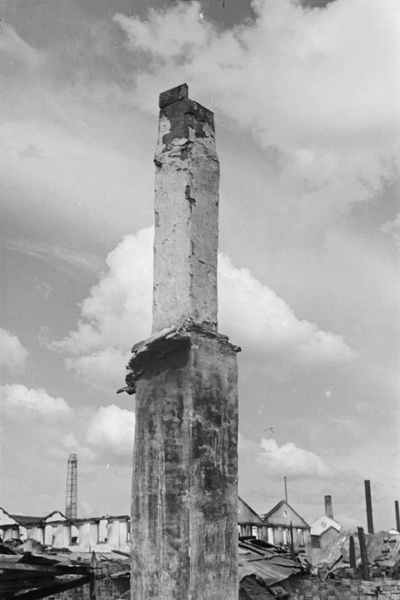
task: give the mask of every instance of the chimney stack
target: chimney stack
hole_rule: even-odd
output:
[[[364,481],[365,485],[366,510],[367,514],[367,527],[369,535],[374,533],[373,520],[372,505],[371,492],[370,483],[369,479]]]
[[[69,454],[68,460],[67,473],[66,496],[66,504],[65,515],[67,519],[73,520],[77,518],[77,454]]]
[[[399,506],[399,502],[397,499],[395,502],[395,507],[396,525],[396,530],[400,532],[400,517]]]
[[[325,515],[328,517],[333,519],[333,514],[332,499],[331,495],[325,495],[324,500],[325,498]]]
[[[156,157],[153,313],[152,337],[134,347],[128,370],[134,374],[136,389],[136,424],[133,460],[131,537],[131,587],[136,600],[174,600],[192,598],[198,600],[238,600],[237,485],[237,433],[238,422],[237,347],[229,344],[227,336],[219,334],[217,328],[218,191],[219,171],[212,112],[188,98],[188,85],[184,84],[160,94],[159,136]]]

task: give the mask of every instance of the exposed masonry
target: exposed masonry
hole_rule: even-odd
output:
[[[338,581],[322,582],[317,580],[303,579],[297,586],[298,590],[290,593],[286,600],[375,600],[400,600],[400,581],[383,580],[374,582],[368,582],[342,579]],[[96,596],[97,600],[121,600],[121,592],[116,586],[111,577],[98,581]],[[90,593],[89,584],[76,589],[61,593],[53,596],[54,600],[90,600]],[[268,594],[267,588],[263,588],[263,598],[272,598],[272,594]],[[248,595],[242,597],[248,598]],[[245,582],[243,586],[245,589]]]
[[[154,160],[156,167],[155,202],[154,277],[153,306],[153,333],[190,317],[212,330],[217,330],[217,269],[219,165],[215,146],[213,113],[187,97],[187,85],[176,88],[178,92],[162,94],[160,98],[160,115],[157,147]]]
[[[301,579],[296,586],[296,591],[289,596],[295,600],[371,600],[375,599],[384,600],[400,600],[400,582],[392,580],[363,581],[346,579],[321,581],[317,579]]]
[[[238,395],[236,354],[240,349],[217,331],[217,274],[219,165],[215,147],[213,113],[188,98],[187,86],[183,85],[161,94],[159,130],[156,156],[153,322],[151,337],[133,347],[124,390],[131,394],[136,393],[136,422],[133,466],[131,534],[132,538],[131,567],[132,600],[238,600],[237,519],[237,473]]]
[[[118,390],[117,393],[126,392],[131,395],[136,392],[136,381],[139,376],[143,374],[146,364],[154,357],[160,358],[165,357],[173,351],[178,344],[190,342],[192,333],[199,333],[211,339],[215,339],[219,341],[221,346],[221,352],[232,353],[237,353],[241,351],[240,347],[229,342],[228,336],[213,331],[208,328],[204,328],[202,323],[197,322],[190,318],[187,318],[178,325],[167,328],[155,333],[146,340],[137,343],[131,348],[132,356],[127,366],[126,386]]]
[[[214,335],[208,330],[195,329],[167,331],[137,348],[130,364],[135,370],[136,396],[136,423],[132,507],[132,597],[136,600],[191,600],[237,600],[237,376],[236,347],[230,344],[225,336]]]

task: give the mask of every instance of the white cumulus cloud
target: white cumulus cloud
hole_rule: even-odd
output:
[[[53,398],[43,389],[29,389],[25,386],[21,384],[7,384],[0,387],[1,395],[3,404],[3,408],[6,414],[15,419],[28,419],[36,418],[54,420],[62,419],[72,414],[72,410],[65,400],[61,397]]]
[[[117,389],[124,382],[124,370],[130,355],[130,350],[133,344],[141,339],[145,339],[150,334],[152,298],[152,254],[153,228],[145,228],[133,236],[127,236],[107,257],[108,270],[97,285],[93,287],[88,298],[83,302],[81,316],[77,330],[72,332],[62,341],[53,343],[51,347],[70,353],[71,357],[67,359],[67,367],[74,369],[83,380],[96,387],[109,385]]]
[[[96,450],[100,453],[108,455],[110,454],[118,458],[123,458],[132,459],[135,422],[135,414],[131,411],[125,410],[113,404],[108,406],[99,408],[92,418],[88,426],[87,433],[87,442]]]
[[[208,107],[223,114],[250,131],[262,147],[275,150],[283,184],[296,196],[318,192],[318,202],[344,207],[368,197],[370,186],[380,188],[382,176],[389,176],[391,162],[388,158],[398,153],[400,73],[398,68],[400,11],[398,0],[337,0],[323,10],[304,10],[301,5],[290,0],[254,0],[252,4],[257,18],[228,30],[220,30],[202,17],[200,2],[179,3],[162,11],[150,10],[146,21],[117,14],[114,18],[128,36],[127,44],[135,53],[142,52],[146,58],[142,71],[133,73],[137,84],[134,100],[143,110],[153,106],[158,92],[185,81],[196,89],[200,80],[202,100]]]
[[[338,475],[338,471],[332,466],[328,464],[317,454],[297,446],[292,442],[285,442],[280,447],[276,440],[272,438],[267,439],[262,438],[259,444],[246,438],[239,434],[239,455],[242,475],[245,479],[251,473],[258,478],[263,477],[273,480],[281,480],[285,474],[292,480],[314,479],[316,480],[333,478]]]
[[[92,289],[90,295],[82,304],[82,316],[77,329],[62,341],[53,343],[53,347],[71,354],[66,362],[68,367],[74,369],[81,378],[91,385],[113,385],[115,390],[123,384],[124,368],[129,358],[132,344],[149,336],[151,325],[152,288],[152,252],[153,230],[148,228],[138,232],[135,236],[127,236],[107,257],[108,271]],[[289,306],[270,289],[252,276],[248,269],[236,269],[227,256],[219,256],[219,330],[231,336],[233,342],[241,344],[249,351],[253,350],[261,359],[267,357],[294,363],[320,364],[335,361],[352,360],[354,355],[341,336],[320,330],[315,324],[298,320]]]
[[[319,456],[312,452],[298,447],[293,442],[288,442],[279,446],[277,442],[273,439],[261,439],[260,450],[257,459],[258,464],[265,468],[267,474],[280,478],[284,474],[294,479],[307,478],[328,478],[335,476],[335,470],[324,462]]]
[[[9,68],[11,69],[14,61],[18,61],[21,65],[33,68],[40,66],[44,61],[46,57],[44,52],[33,48],[22,39],[11,26],[3,23],[1,33],[0,48],[4,53],[7,56],[13,60],[4,60],[4,69]],[[9,67],[7,66],[11,63]]]
[[[394,220],[385,222],[381,227],[380,230],[384,233],[392,235],[394,239],[395,239],[397,243],[400,243],[400,213],[399,213]]]
[[[63,457],[65,456],[65,448],[69,452],[74,452],[79,456],[79,460],[85,463],[95,462],[96,457],[96,453],[92,450],[80,444],[75,437],[74,433],[70,431],[70,432],[63,436],[60,441],[61,441],[62,449],[56,448],[58,449],[53,450],[53,454]]]
[[[4,329],[0,327],[0,364],[7,366],[10,371],[14,372],[22,369],[25,363],[28,353],[21,343],[17,336],[10,333]]]
[[[220,329],[231,334],[238,343],[247,344],[261,354],[277,354],[290,362],[321,363],[339,360],[352,360],[355,355],[346,344],[341,336],[320,330],[315,324],[302,320],[298,320],[289,305],[272,290],[253,277],[248,269],[234,267],[227,256],[219,256],[219,283]]]

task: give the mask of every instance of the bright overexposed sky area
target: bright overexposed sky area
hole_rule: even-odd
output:
[[[159,93],[186,81],[190,97],[214,111],[220,165],[219,330],[243,349],[238,356],[240,387],[239,493],[258,513],[265,513],[284,497],[283,477],[287,477],[289,502],[310,523],[324,513],[323,495],[332,494],[334,517],[345,526],[365,525],[364,479],[371,481],[375,529],[389,529],[395,525],[394,500],[400,499],[399,456],[399,235],[400,7],[399,0],[203,0],[0,0],[1,99],[0,103],[1,233],[1,439],[0,506],[12,514],[44,515],[64,508],[68,453],[78,453],[78,517],[129,513],[135,397],[114,393],[123,383],[131,346],[149,335],[151,324],[153,195]]]

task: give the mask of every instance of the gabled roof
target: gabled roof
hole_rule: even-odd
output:
[[[291,511],[293,515],[297,517],[299,523],[293,523],[293,526],[296,527],[301,526],[308,529],[310,527],[306,521],[284,500],[282,500],[267,513],[262,515],[261,516],[263,522],[268,524],[269,521],[271,521],[271,525],[275,525],[290,526],[290,520],[284,514],[285,510]],[[282,513],[282,517],[279,516],[279,513]]]
[[[32,516],[20,515],[13,515],[15,514],[9,516],[14,519],[18,524],[23,526],[30,525],[32,524],[41,522],[43,519],[43,517]]]
[[[244,525],[261,525],[263,524],[262,520],[258,514],[242,499],[238,496],[238,523]]]
[[[4,513],[8,515],[12,519],[19,525],[25,527],[31,525],[37,525],[46,523],[52,516],[56,515],[60,515],[60,521],[67,519],[61,512],[56,510],[49,514],[43,517],[44,516],[17,515],[9,513],[3,509],[2,509]]]
[[[15,524],[16,524],[15,520],[4,508],[0,507],[0,525],[1,527],[8,526]],[[7,519],[8,517],[9,521],[7,523]]]
[[[338,522],[331,518],[327,516],[322,516],[314,522],[311,526],[311,535],[320,536],[325,533],[328,529],[332,528],[339,532],[341,531],[342,527]]]
[[[53,511],[42,518],[43,521],[47,521],[48,520],[55,515],[60,515],[62,521],[63,520],[67,520],[67,519],[64,514],[60,511],[59,510],[55,510]]]

